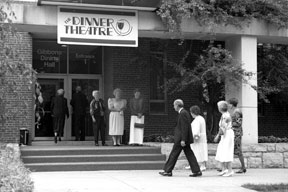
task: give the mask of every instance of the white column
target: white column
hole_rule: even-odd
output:
[[[243,134],[242,143],[258,143],[258,100],[257,93],[251,86],[244,83],[237,85],[231,83],[231,82],[227,81],[226,86],[226,99],[236,97],[239,101],[238,107],[242,110],[243,116]],[[238,36],[240,37],[231,38],[226,40],[226,48],[232,52],[233,57],[243,63],[242,68],[247,71],[255,73],[255,74],[252,78],[248,80],[251,85],[257,85],[257,38],[249,36]]]

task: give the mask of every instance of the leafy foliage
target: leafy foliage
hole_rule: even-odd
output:
[[[15,152],[13,148],[11,147],[6,147],[2,150],[1,148],[0,155],[0,191],[7,191],[28,192],[32,192],[34,187],[34,184],[29,175],[30,171],[29,170],[25,168],[24,164],[21,162],[20,158],[15,156]]]
[[[17,42],[22,38],[17,32],[13,24],[13,21],[16,17],[15,13],[13,12],[11,4],[13,0],[4,0],[0,2],[0,123],[4,123],[8,119],[12,119],[16,116],[17,112],[10,108],[6,108],[6,98],[13,98],[17,101],[16,105],[23,107],[23,109],[27,108],[27,102],[22,97],[20,90],[24,90],[31,89],[32,82],[35,77],[35,73],[30,65],[25,64],[20,52],[19,46],[22,46]]]
[[[288,143],[288,137],[283,137],[283,138],[272,136],[259,136],[258,138],[258,142],[261,143]]]
[[[233,59],[231,52],[225,49],[220,45],[215,46],[211,42],[205,50],[202,46],[201,48],[205,51],[199,53],[199,55],[193,56],[192,43],[194,41],[186,41],[184,42],[190,44],[189,48],[181,61],[178,63],[169,62],[170,66],[172,66],[176,73],[174,76],[167,80],[168,90],[172,93],[181,91],[185,89],[194,87],[194,91],[198,90],[199,94],[202,99],[202,103],[204,110],[207,114],[206,118],[207,122],[208,139],[212,138],[217,130],[220,115],[218,111],[217,104],[218,101],[225,98],[225,83],[228,78],[231,83],[238,84],[243,82],[249,84],[248,80],[253,76],[253,73],[244,70],[240,61]],[[192,61],[196,58],[197,58],[195,62]],[[196,86],[199,89],[195,89]]]
[[[280,103],[287,102],[288,92],[288,45],[264,44],[258,46],[258,82],[259,86],[258,87],[258,91],[260,99],[267,101],[272,101],[275,103]],[[275,98],[277,94],[277,99]]]
[[[218,27],[231,25],[242,29],[243,23],[249,24],[253,18],[263,20],[276,26],[280,28],[288,28],[288,7],[287,0],[252,0],[254,1],[248,0],[174,0],[170,1],[162,0],[162,3],[157,13],[162,19],[168,28],[170,32],[181,32],[181,22],[183,18],[193,18],[197,21],[200,26],[205,26],[210,27],[211,33]]]
[[[144,137],[144,142],[153,142],[168,143],[173,143],[174,141],[174,136],[172,135],[167,135],[159,134],[161,135],[154,134],[156,135],[151,135]]]

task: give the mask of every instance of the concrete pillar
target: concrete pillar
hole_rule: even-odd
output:
[[[236,97],[239,101],[238,107],[242,110],[243,116],[243,134],[242,143],[258,143],[258,100],[257,93],[251,86],[244,83],[243,82],[237,85],[233,84],[229,81],[227,81],[226,86],[226,99]],[[252,78],[248,80],[250,85],[257,85],[257,38],[249,36],[238,36],[240,37],[231,38],[226,40],[226,48],[232,52],[233,57],[243,63],[242,68],[247,71],[255,73],[255,74]]]

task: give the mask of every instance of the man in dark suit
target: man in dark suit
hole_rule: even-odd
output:
[[[159,172],[160,175],[165,176],[172,176],[172,171],[174,168],[178,158],[182,150],[183,150],[186,157],[188,161],[193,174],[189,175],[189,176],[193,177],[197,177],[202,175],[202,171],[201,173],[196,157],[191,149],[190,144],[193,143],[193,137],[192,133],[191,124],[192,119],[189,113],[183,108],[184,104],[182,100],[180,99],[176,99],[173,104],[175,111],[179,112],[176,128],[175,126],[174,137],[174,144],[171,152],[170,153],[169,157],[164,167],[164,171],[163,172]]]
[[[75,140],[78,141],[80,140],[83,141],[85,140],[85,123],[86,109],[88,106],[88,101],[85,94],[80,90],[82,90],[80,86],[77,86],[76,89],[76,94],[75,92],[72,96],[72,99],[70,103],[73,109],[73,115],[75,135]],[[80,133],[80,137],[79,135]]]

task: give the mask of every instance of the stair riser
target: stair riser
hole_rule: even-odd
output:
[[[159,170],[163,168],[164,164],[160,163],[157,163],[153,164],[147,164],[149,165],[143,164],[129,164],[119,165],[115,164],[111,165],[112,164],[106,165],[105,164],[99,165],[70,165],[52,166],[25,166],[28,168],[32,171],[35,172],[41,172],[64,171],[91,171],[110,170]]]
[[[122,154],[157,154],[161,153],[161,150],[157,148],[155,149],[144,149],[140,150],[134,149],[126,150],[128,149],[121,149],[97,150],[41,150],[37,151],[33,150],[22,150],[21,153],[22,156],[47,156],[66,155],[97,155]]]
[[[122,161],[165,161],[165,155],[154,155],[152,156],[129,156],[109,157],[87,157],[83,156],[79,157],[73,157],[69,158],[61,157],[37,158],[32,158],[34,157],[28,158],[22,158],[24,163],[46,163],[69,162],[103,162]]]

